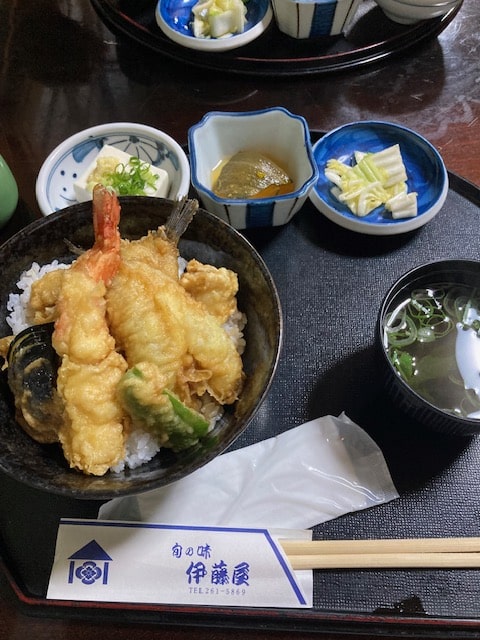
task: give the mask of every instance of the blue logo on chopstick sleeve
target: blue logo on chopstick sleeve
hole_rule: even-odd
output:
[[[92,540],[68,558],[70,561],[68,579],[69,584],[73,583],[74,579],[78,580],[83,584],[90,585],[100,580],[105,586],[108,583],[109,563],[113,560],[96,541]]]

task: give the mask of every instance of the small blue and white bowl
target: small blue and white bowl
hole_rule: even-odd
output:
[[[273,17],[270,0],[249,0],[246,4],[247,10],[245,27],[243,32],[217,38],[203,38],[195,37],[192,28],[192,9],[198,0],[159,0],[156,7],[155,16],[157,24],[163,33],[172,41],[187,48],[210,52],[220,52],[239,48],[253,41],[263,34],[269,25]]]
[[[156,167],[163,169],[167,172],[169,180],[168,198],[173,200],[187,195],[190,187],[190,167],[186,153],[178,143],[167,134],[153,127],[137,123],[121,122],[97,125],[74,134],[62,142],[48,155],[39,172],[36,183],[36,195],[39,208],[44,216],[77,203],[73,185],[88,168],[104,145],[110,145]]]
[[[279,226],[288,223],[303,205],[318,177],[318,169],[314,160],[307,121],[301,116],[295,115],[280,106],[251,112],[208,112],[200,122],[190,128],[188,134],[192,183],[204,207],[237,229],[246,229],[257,227]],[[238,152],[247,150],[258,151],[270,157],[285,170],[294,183],[294,191],[288,194],[256,199],[225,199],[218,196],[212,191],[214,171],[222,163]]]
[[[307,39],[323,37],[336,36],[346,31],[358,8],[361,0],[272,0],[275,20],[280,31],[296,39]]]
[[[441,209],[447,196],[449,184],[447,171],[441,155],[432,144],[419,134],[401,125],[379,121],[360,121],[341,126],[331,131],[318,140],[313,147],[314,157],[319,169],[319,178],[310,194],[310,199],[319,211],[336,224],[352,231],[370,235],[392,235],[409,232],[419,228],[434,218]],[[417,213],[415,217],[394,219],[381,205],[364,217],[359,217],[352,213],[346,204],[340,202],[331,192],[332,184],[325,175],[327,160],[334,158],[348,164],[354,164],[354,152],[376,152],[398,143],[406,170],[408,191],[417,193]]]

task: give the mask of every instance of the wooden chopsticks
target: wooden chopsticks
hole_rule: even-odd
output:
[[[279,540],[282,547],[294,569],[337,569],[360,568],[480,568],[480,537],[452,537],[446,538],[377,539],[373,540],[319,540],[315,541],[297,540]]]

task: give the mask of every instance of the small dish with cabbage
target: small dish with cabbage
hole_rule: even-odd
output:
[[[310,193],[310,200],[321,213],[340,226],[355,232],[372,235],[395,235],[416,230],[434,218],[443,206],[448,192],[448,174],[442,158],[437,149],[427,140],[416,132],[398,124],[380,121],[360,121],[347,124],[328,132],[314,144],[313,151],[319,171],[319,179]]]
[[[171,40],[178,44],[188,48],[211,52],[231,50],[245,45],[262,35],[272,21],[273,13],[269,0],[159,0],[156,7],[155,16],[157,24],[163,33]]]

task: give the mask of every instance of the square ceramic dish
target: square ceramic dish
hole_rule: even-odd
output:
[[[206,209],[212,212],[238,229],[257,227],[279,226],[288,223],[302,206],[318,177],[318,169],[313,157],[310,134],[306,120],[302,117],[291,113],[281,106],[263,110],[248,112],[211,112],[206,114],[199,123],[190,128],[188,138],[193,185]],[[242,199],[228,199],[220,197],[213,192],[215,169],[238,152],[247,150],[257,151],[268,156],[286,171],[294,184],[294,189],[291,193],[269,197]]]

